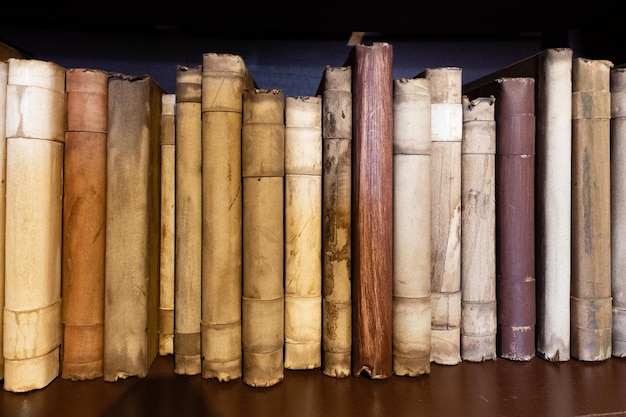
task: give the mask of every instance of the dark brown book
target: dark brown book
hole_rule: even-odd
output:
[[[393,49],[390,43],[376,42],[370,45],[359,44],[354,47],[349,60],[353,73],[353,148],[352,211],[352,266],[353,332],[352,373],[357,376],[364,372],[374,379],[382,379],[392,376],[392,326],[393,240],[392,228],[393,176],[393,82],[392,73]]]

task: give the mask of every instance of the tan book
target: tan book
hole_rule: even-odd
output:
[[[204,378],[215,378],[222,381],[240,378],[242,374],[241,318],[242,276],[242,184],[241,180],[243,89],[253,87],[254,82],[241,56],[229,54],[205,53],[203,57],[202,82],[202,185],[203,192],[202,279],[202,374]]]
[[[243,95],[242,158],[243,196],[243,261],[242,320],[243,382],[250,386],[263,387],[275,385],[284,379],[284,198],[285,128],[284,119],[285,101],[282,91],[278,89],[246,89]]]
[[[321,96],[298,96],[285,98],[285,198],[284,214],[285,218],[285,282],[284,286],[285,298],[284,315],[285,325],[284,367],[288,369],[312,369],[321,367],[322,337],[322,148]]]
[[[175,149],[175,116],[176,100],[175,93],[162,93],[160,141],[161,187],[160,216],[160,273],[159,284],[160,288],[159,301],[159,326],[158,334],[160,355],[174,354],[175,267]]]
[[[100,378],[103,374],[105,244],[106,179],[106,155],[108,120],[108,75],[105,71],[79,68],[74,68],[66,70],[67,129],[65,135],[63,215],[63,255],[62,259],[63,333],[61,376],[66,379],[79,380]]]
[[[430,373],[431,331],[431,221],[430,217],[431,205],[431,103],[430,82],[427,78],[394,79],[393,102],[393,181],[393,326],[393,371],[395,375],[414,377]]]
[[[111,74],[109,80],[107,163],[106,249],[105,268],[105,310],[104,381],[114,381],[132,376],[145,377],[152,362],[158,353],[158,341],[160,234],[160,137],[162,98],[164,91],[152,77]]]
[[[6,99],[6,150],[5,291],[3,348],[4,362],[4,389],[13,392],[24,392],[45,387],[59,375],[62,337],[61,261],[62,253],[63,160],[66,121],[65,102],[65,69],[53,62],[13,58],[8,60],[8,77]]]
[[[191,375],[201,374],[201,359],[202,251],[202,127],[201,112],[202,90],[202,65],[194,67],[178,66],[176,73],[176,106],[175,129],[176,141],[175,164],[175,253],[174,370],[176,374]]]
[[[610,71],[613,65],[611,61],[575,58],[572,67],[572,271],[571,294],[571,354],[573,358],[586,361],[600,361],[612,357],[611,239],[610,184],[610,122],[611,114]]]
[[[457,67],[428,68],[416,76],[429,79],[431,83],[431,120],[432,138],[431,161],[431,236],[432,240],[431,305],[432,318],[431,325],[431,362],[453,366],[461,361],[460,350],[461,300],[461,175],[462,141],[462,69]]]
[[[471,100],[463,95],[463,123],[461,201],[462,210],[461,215],[461,295],[461,358],[468,361],[479,362],[486,360],[496,359],[497,308],[496,295],[496,225],[495,176],[496,129],[495,114],[496,101],[494,96],[477,97]]]
[[[5,300],[4,294],[5,280],[5,241],[6,197],[6,106],[6,100],[8,77],[8,61],[0,62],[0,130],[2,139],[0,143],[0,309],[4,310]],[[0,380],[4,378],[4,358],[3,351],[4,315],[0,313]]]

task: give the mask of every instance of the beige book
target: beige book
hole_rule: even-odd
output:
[[[8,61],[0,62],[0,130],[2,139],[0,143],[0,311],[4,311],[5,299],[4,295],[5,279],[5,236],[6,202],[6,104],[6,100],[8,77]],[[0,380],[4,378],[3,338],[4,328],[3,324],[4,322],[3,314],[0,314]]]
[[[204,378],[215,378],[222,381],[240,378],[242,374],[241,318],[242,274],[242,184],[241,179],[243,90],[253,86],[253,81],[242,57],[230,54],[205,53],[203,57],[202,82],[202,182],[203,193],[202,278],[202,374]]]
[[[6,95],[6,140],[5,297],[3,330],[4,390],[16,392],[24,392],[45,387],[59,375],[60,347],[62,340],[62,309],[61,286],[63,163],[66,118],[65,107],[65,69],[52,62],[12,58],[8,60],[8,77]]]
[[[175,126],[176,144],[175,167],[175,272],[174,347],[174,370],[176,374],[187,375],[201,374],[201,314],[202,296],[201,289],[202,277],[201,273],[202,263],[202,129],[201,112],[202,90],[202,65],[194,67],[178,66],[176,73],[176,109]]]
[[[285,304],[284,311],[285,328],[284,365],[286,369],[313,369],[321,366],[322,322],[322,262],[321,258],[322,242],[322,147],[321,96],[299,96],[285,98],[285,206],[284,210],[285,222]]]
[[[106,219],[105,308],[104,381],[113,381],[133,376],[144,378],[158,353],[158,340],[160,235],[160,142],[161,114],[163,89],[152,77],[111,74],[109,80],[109,133],[107,147],[107,196]]]
[[[243,382],[251,386],[260,387],[273,386],[284,379],[284,194],[285,131],[284,116],[285,101],[282,91],[277,89],[249,89],[244,91],[243,101],[242,153],[243,201],[243,265],[242,318]]]

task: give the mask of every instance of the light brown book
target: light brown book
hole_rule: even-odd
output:
[[[430,217],[431,207],[431,120],[431,104],[430,81],[425,78],[400,78],[394,80],[393,101],[393,196],[393,373],[397,375],[413,377],[430,373],[431,333],[431,221]]]
[[[106,247],[105,270],[105,302],[104,381],[114,381],[132,376],[145,377],[152,362],[158,353],[158,342],[160,231],[160,127],[163,89],[150,75],[136,76],[121,74],[111,74],[109,78],[107,165]]]
[[[243,195],[243,259],[242,320],[243,382],[250,386],[263,387],[275,385],[284,379],[284,219],[285,127],[284,120],[285,100],[281,89],[246,89],[243,94],[242,159]]]
[[[204,378],[215,378],[222,381],[240,378],[242,374],[241,318],[242,276],[242,144],[242,134],[243,90],[254,86],[254,82],[241,56],[230,54],[206,53],[203,57],[202,82],[202,184],[203,191],[202,262],[202,374]]]
[[[285,98],[285,206],[284,210],[285,222],[285,304],[284,308],[285,326],[284,366],[288,369],[311,369],[321,367],[322,337],[322,148],[321,96],[297,96]]]
[[[175,174],[175,118],[176,98],[175,93],[162,93],[160,141],[160,161],[161,166],[160,181],[161,190],[160,213],[160,241],[159,316],[158,336],[159,340],[159,355],[174,354],[174,321],[175,299]]]
[[[610,137],[611,100],[610,85],[610,71],[613,65],[610,61],[581,58],[575,58],[572,67],[572,271],[571,294],[571,354],[573,358],[586,361],[600,361],[612,357],[612,311],[611,278]]]
[[[62,259],[63,333],[61,376],[66,379],[79,380],[100,378],[103,374],[105,249],[106,175],[106,155],[108,120],[108,74],[100,70],[74,68],[66,70],[67,129],[65,135],[63,215],[63,255]]]
[[[352,273],[353,327],[352,373],[356,376],[365,373],[373,379],[384,379],[392,376],[392,350],[393,218],[393,83],[392,75],[393,61],[393,46],[382,41],[371,44],[359,44],[353,47],[349,61],[352,67],[353,83],[353,149],[352,192]]]
[[[8,77],[8,62],[0,62],[0,132],[1,136],[0,149],[0,308],[4,311],[5,300],[4,296],[5,278],[5,241],[6,197],[6,123],[6,100]],[[4,378],[4,360],[3,349],[4,317],[3,313],[0,317],[0,380]]]
[[[175,164],[175,254],[174,369],[176,374],[191,375],[201,374],[201,358],[202,252],[202,121],[201,116],[202,86],[202,65],[194,67],[178,66],[176,74],[176,106],[175,129],[176,141]]]
[[[65,68],[47,61],[10,58],[8,62],[8,78],[6,100],[6,190],[5,291],[3,348],[4,362],[4,390],[16,392],[24,392],[45,387],[59,375],[62,337],[61,260],[62,252],[63,160],[66,121],[65,102]]]

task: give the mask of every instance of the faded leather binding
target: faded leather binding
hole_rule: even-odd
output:
[[[8,78],[6,102],[6,189],[5,293],[3,349],[4,359],[4,390],[16,392],[24,392],[45,387],[59,375],[62,334],[61,264],[62,250],[63,160],[66,121],[65,102],[65,69],[52,62],[14,58],[8,60]]]
[[[574,359],[589,361],[600,361],[610,358],[612,354],[611,240],[610,185],[610,94],[610,70],[613,65],[610,61],[577,58],[573,61],[572,74],[572,271],[571,296],[571,354]]]
[[[431,331],[431,300],[430,296],[431,252],[431,163],[430,159],[431,145],[431,105],[430,80],[423,78],[400,78],[393,81],[393,170],[394,174],[393,213],[393,370],[395,375],[416,376],[430,373]]]
[[[66,70],[67,130],[65,134],[63,221],[62,287],[63,291],[63,338],[61,376],[66,379],[81,380],[101,377],[103,372],[104,318],[105,240],[106,181],[106,151],[108,120],[108,74],[104,71],[76,68]]]
[[[350,60],[353,74],[353,147],[352,212],[352,278],[353,326],[352,374],[356,376],[366,373],[373,379],[384,379],[392,376],[392,344],[393,224],[393,88],[392,70],[393,52],[392,44],[376,42],[370,45],[360,44],[353,47]]]
[[[158,351],[159,280],[160,242],[160,137],[163,89],[152,77],[111,74],[109,78],[108,103],[107,178],[105,285],[105,304],[104,381],[114,381],[132,376],[145,377]]]

